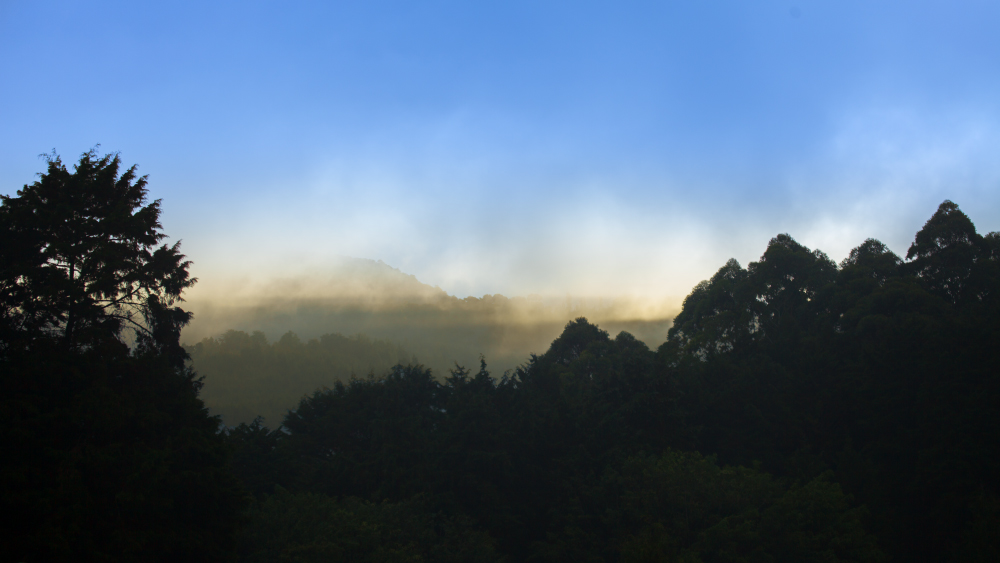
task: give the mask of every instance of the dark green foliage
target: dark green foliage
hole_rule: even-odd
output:
[[[180,328],[191,316],[173,305],[183,290],[194,284],[178,245],[155,247],[166,236],[159,231],[159,200],[146,205],[146,177],[136,177],[135,165],[119,176],[120,160],[116,154],[100,157],[92,150],[81,157],[73,172],[69,172],[57,156],[48,157],[48,170],[33,184],[18,191],[18,197],[0,196],[0,236],[4,248],[0,271],[0,352],[14,346],[27,346],[36,339],[57,336],[67,348],[87,347],[107,338],[121,338],[133,333],[138,344],[170,354],[178,363],[184,356],[177,343]]]
[[[827,475],[821,475],[802,485],[786,486],[760,470],[741,467],[721,468],[699,454],[668,451],[660,457],[637,457],[626,460],[619,469],[610,471],[605,478],[603,491],[608,507],[602,526],[617,533],[610,545],[620,545],[621,562],[658,561],[882,561],[884,557],[878,548],[874,537],[863,530],[864,510],[851,507],[851,501]]]
[[[207,416],[189,373],[180,373],[161,356],[147,355],[132,356],[114,344],[79,354],[51,348],[18,355],[3,362],[1,439],[6,456],[0,477],[5,484],[3,512],[18,515],[4,530],[5,553],[16,560],[70,561],[84,559],[95,561],[225,561],[232,553],[236,525],[244,497],[229,469],[227,450],[216,430],[218,421]]]
[[[1000,499],[981,493],[971,501],[969,508],[970,517],[967,527],[962,534],[960,542],[955,548],[951,560],[956,563],[983,563],[997,560],[1000,556]]]
[[[675,319],[669,333],[668,346],[675,348],[679,357],[689,359],[701,359],[745,347],[759,330],[759,322],[754,305],[744,297],[747,273],[735,259],[731,259],[709,281],[701,282],[684,301],[681,313]]]
[[[696,453],[666,452],[659,456],[637,455],[609,465],[600,479],[593,481],[582,493],[577,506],[569,505],[567,524],[550,532],[546,541],[534,544],[532,560],[556,561],[879,561],[884,558],[873,537],[863,529],[864,509],[852,508],[850,499],[824,474],[803,485],[789,486],[758,470],[742,467],[719,468],[713,460]]]
[[[907,259],[912,261],[907,267],[924,281],[928,289],[954,302],[969,298],[968,291],[968,283],[978,255],[982,250],[982,237],[976,233],[976,229],[969,218],[959,210],[957,205],[950,201],[945,201],[917,234],[907,253]]]
[[[207,338],[187,348],[192,360],[192,368],[205,379],[201,396],[213,413],[218,414],[227,425],[249,423],[260,415],[273,426],[278,426],[289,409],[293,409],[304,396],[324,387],[332,387],[336,381],[346,382],[354,375],[385,372],[394,365],[409,360],[409,355],[398,345],[383,340],[372,340],[362,335],[347,337],[337,334],[327,334],[305,342],[290,332],[271,344],[261,332],[248,333],[230,330],[217,338]]]
[[[286,434],[266,434],[266,429],[247,427],[239,431],[263,442],[279,437],[270,459],[284,459],[293,473],[278,477],[276,483],[294,490],[401,502],[423,493],[430,505],[449,514],[465,514],[494,537],[512,560],[612,561],[650,548],[637,539],[656,532],[666,509],[693,516],[667,497],[638,517],[621,503],[644,502],[658,485],[681,491],[689,481],[702,483],[682,494],[692,506],[709,507],[733,472],[768,485],[759,502],[739,492],[730,495],[743,500],[716,510],[712,516],[683,524],[696,529],[683,538],[685,553],[708,553],[711,537],[731,537],[714,528],[730,516],[748,519],[747,511],[758,510],[751,525],[754,534],[768,534],[767,553],[788,549],[817,558],[838,544],[840,560],[878,559],[880,553],[858,520],[860,514],[837,487],[820,478],[803,489],[825,499],[827,510],[813,526],[788,532],[798,547],[776,530],[787,511],[806,502],[785,486],[757,470],[721,470],[697,455],[669,453],[664,458],[646,458],[641,451],[658,451],[693,440],[682,421],[674,379],[657,368],[653,352],[625,332],[614,338],[580,318],[570,323],[548,352],[498,380],[490,376],[484,361],[475,374],[458,366],[441,384],[420,366],[397,367],[381,378],[358,379],[308,397],[285,419]]]
[[[43,553],[56,560],[87,551],[105,559],[142,559],[154,551],[164,559],[225,559],[232,549],[234,516],[243,502],[226,470],[223,441],[232,455],[231,469],[254,498],[239,540],[240,558],[247,561],[495,561],[601,561],[772,562],[983,561],[996,559],[1000,487],[1000,381],[998,374],[1000,234],[981,236],[954,204],[946,201],[916,237],[905,262],[876,239],[865,240],[840,264],[782,234],[745,270],[733,259],[689,295],[664,344],[655,353],[625,331],[613,337],[581,317],[569,323],[547,351],[496,379],[482,358],[477,372],[458,366],[441,379],[424,366],[398,364],[375,375],[376,362],[401,360],[402,351],[384,342],[330,335],[304,343],[291,333],[270,345],[262,335],[231,332],[193,347],[196,365],[213,373],[220,395],[248,381],[287,402],[280,387],[291,380],[296,397],[311,389],[276,431],[249,417],[220,436],[198,400],[193,372],[178,364],[174,332],[187,315],[163,299],[144,307],[138,346],[126,347],[120,325],[86,321],[87,340],[66,339],[69,316],[27,314],[45,307],[9,308],[5,328],[24,336],[4,349],[3,446],[23,454],[3,466],[5,509],[25,517],[7,530],[14,555]],[[13,294],[32,286],[23,275],[7,285]],[[367,364],[370,376],[346,378],[345,365],[353,372]]]
[[[442,381],[420,366],[397,366],[382,377],[357,378],[305,398],[278,434],[254,425],[239,429],[244,450],[263,459],[253,481],[258,492],[279,484],[293,491],[403,503],[420,494],[430,511],[466,517],[497,541],[498,550],[514,561],[883,561],[887,557],[908,561],[985,560],[995,555],[1000,436],[997,341],[998,234],[980,237],[954,205],[946,202],[917,238],[907,262],[872,238],[855,248],[839,267],[821,252],[808,249],[784,234],[773,239],[760,259],[744,269],[733,260],[692,291],[662,347],[655,353],[624,331],[615,338],[581,318],[569,323],[548,351],[496,380],[483,362],[475,373],[458,366]],[[696,452],[717,455],[724,467]]]
[[[310,490],[332,494],[401,500],[422,489],[422,478],[428,475],[429,464],[434,462],[431,435],[443,417],[441,386],[423,366],[398,366],[383,378],[354,379],[346,386],[338,383],[332,390],[316,393],[301,402],[299,409],[286,416],[284,427],[291,434],[288,440],[300,466],[296,482]]]
[[[145,178],[135,178],[135,167],[118,176],[120,162],[116,154],[98,158],[93,151],[83,155],[71,174],[56,157],[50,157],[48,171],[13,197],[4,196],[0,214],[2,261],[0,268],[0,447],[5,453],[0,469],[4,489],[0,510],[14,521],[1,529],[5,561],[224,561],[233,559],[236,527],[246,499],[229,467],[228,448],[198,396],[199,380],[183,365],[187,357],[177,339],[190,314],[173,305],[193,282],[177,245],[154,248],[161,240],[158,201],[145,206]]]
[[[280,430],[271,430],[263,425],[263,417],[258,417],[249,424],[242,423],[223,432],[233,454],[232,463],[233,471],[246,490],[258,498],[274,490],[275,484],[285,480],[288,460],[282,459],[281,452],[278,448],[283,434]]]
[[[338,500],[316,493],[293,493],[281,489],[251,506],[248,524],[241,533],[239,547],[240,561],[268,563],[347,562],[400,563],[421,561],[447,563],[484,563],[501,561],[488,535],[473,528],[467,518],[447,516],[427,510],[420,498],[399,503],[375,503],[352,499]]]
[[[810,251],[783,235],[773,240],[760,260],[743,273],[732,260],[710,281],[699,285],[688,299],[666,343],[659,350],[661,364],[676,367],[687,420],[697,429],[696,450],[715,453],[730,464],[763,460],[765,468],[780,475],[807,479],[830,467],[840,482],[872,509],[874,529],[890,552],[905,560],[939,561],[947,557],[969,519],[969,501],[982,489],[995,496],[1000,472],[997,361],[998,313],[996,295],[1000,282],[994,234],[982,237],[955,204],[945,201],[916,237],[905,262],[872,238],[853,250],[838,270],[820,253]]]
[[[290,471],[274,473],[273,482],[293,490],[401,502],[417,494],[430,494],[429,503],[451,514],[467,514],[497,537],[517,557],[523,557],[531,544],[546,538],[546,530],[563,518],[559,508],[575,490],[572,481],[599,475],[603,462],[652,439],[662,445],[672,412],[666,392],[659,392],[652,373],[653,353],[625,332],[613,339],[581,318],[568,326],[565,336],[553,344],[553,350],[498,380],[492,377],[483,362],[476,374],[458,366],[442,383],[420,366],[398,366],[382,377],[356,378],[310,396],[285,418],[284,433],[271,433],[257,425],[242,426],[229,433],[242,443],[236,455],[264,456],[258,467],[284,466]],[[245,480],[254,490],[267,491],[268,485],[256,485],[260,472]]]

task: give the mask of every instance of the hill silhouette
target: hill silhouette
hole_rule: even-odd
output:
[[[478,364],[480,355],[485,356],[494,370],[501,372],[516,367],[532,353],[543,353],[568,320],[584,315],[613,332],[626,330],[653,347],[664,341],[674,312],[667,304],[652,304],[629,298],[603,299],[599,298],[485,295],[481,297],[459,298],[380,261],[345,257],[329,265],[326,273],[274,280],[263,284],[229,284],[188,299],[187,309],[194,312],[194,319],[181,336],[183,341],[190,345],[233,329],[249,333],[260,330],[272,342],[290,331],[306,341],[326,334],[359,335],[396,343],[437,374],[444,375],[457,363],[467,366]]]

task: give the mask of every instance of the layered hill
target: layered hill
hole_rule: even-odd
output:
[[[339,368],[326,370],[330,377],[322,377],[320,368],[305,369],[314,375],[303,381],[289,371],[267,376],[269,389],[282,389],[296,399],[320,386],[372,371],[380,372],[397,360],[418,362],[430,367],[437,376],[444,376],[456,365],[477,366],[482,356],[496,374],[526,362],[532,353],[543,353],[569,320],[583,316],[615,335],[624,329],[654,348],[665,340],[672,316],[667,307],[625,298],[611,299],[531,296],[510,298],[500,295],[459,298],[379,261],[345,257],[332,264],[326,273],[259,284],[232,284],[197,294],[185,305],[196,315],[181,337],[189,347],[204,341],[202,356],[195,354],[195,369],[205,377],[205,402],[218,412],[217,388],[221,383],[219,370],[207,358],[206,351],[220,349],[205,339],[221,343],[221,336],[234,329],[248,337],[259,331],[255,342],[276,343],[290,331],[303,345],[324,335],[348,335],[361,341],[379,341],[392,348],[372,362],[339,362]],[[251,412],[243,408],[228,411],[227,423],[243,422]],[[230,376],[225,383],[227,388],[241,384]],[[229,335],[232,343],[241,339],[240,335]]]

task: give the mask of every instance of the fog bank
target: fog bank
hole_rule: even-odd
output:
[[[481,354],[497,374],[526,361],[531,353],[543,353],[569,320],[583,316],[614,335],[625,329],[654,349],[663,342],[680,303],[623,296],[612,298],[531,295],[524,297],[489,295],[460,299],[437,287],[430,286],[380,261],[341,257],[327,272],[260,283],[232,281],[202,288],[184,306],[196,315],[181,337],[189,345],[232,329],[250,332],[260,330],[272,341],[290,330],[305,340],[332,333],[348,335],[360,334],[400,343],[420,361],[441,374],[456,364],[476,366]]]

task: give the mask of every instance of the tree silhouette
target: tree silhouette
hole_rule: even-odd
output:
[[[5,452],[0,468],[5,493],[0,499],[0,512],[17,516],[15,522],[0,529],[6,559],[60,561],[226,561],[234,556],[236,527],[244,496],[229,466],[229,454],[216,417],[210,417],[198,396],[200,382],[184,364],[187,355],[179,344],[179,332],[191,315],[175,306],[183,290],[194,283],[178,244],[157,246],[164,238],[159,221],[159,200],[146,204],[146,177],[136,178],[134,165],[119,176],[120,158],[115,154],[98,157],[93,150],[84,154],[70,173],[56,155],[48,156],[48,170],[14,197],[2,196],[0,219],[0,449]]]
[[[931,290],[944,296],[953,302],[959,301],[963,297],[966,284],[980,249],[982,236],[978,235],[972,222],[953,202],[946,200],[917,234],[907,253],[907,259],[914,261],[910,264],[916,275],[925,280]]]
[[[57,338],[65,349],[93,346],[98,340],[110,338],[169,353],[180,363],[184,355],[176,343],[181,327],[189,321],[190,315],[174,305],[183,290],[195,284],[177,244],[156,246],[167,236],[160,231],[160,200],[147,203],[147,177],[137,177],[135,165],[120,174],[121,162],[117,153],[98,157],[95,149],[83,154],[71,173],[56,154],[47,156],[48,168],[36,182],[17,191],[17,197],[1,196],[0,227],[4,250],[0,271],[0,309],[3,344],[28,343],[39,338]]]

